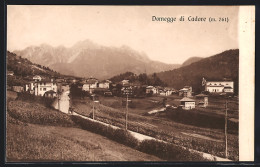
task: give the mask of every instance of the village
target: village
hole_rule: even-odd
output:
[[[69,92],[71,89],[71,85],[76,85],[79,90],[86,94],[91,95],[90,97],[98,98],[98,96],[110,97],[115,96],[119,97],[140,98],[155,96],[167,97],[173,95],[177,96],[182,97],[179,101],[181,102],[179,106],[170,106],[173,107],[180,107],[185,110],[190,110],[196,107],[202,107],[206,108],[209,104],[208,97],[210,95],[215,95],[220,96],[227,95],[233,95],[234,91],[234,81],[206,81],[203,77],[202,82],[202,86],[205,88],[204,91],[198,94],[194,95],[194,93],[191,86],[185,86],[181,89],[177,90],[173,88],[167,87],[147,85],[143,85],[140,83],[133,83],[128,80],[123,80],[117,83],[113,83],[109,80],[104,80],[100,81],[97,79],[92,77],[87,79],[83,78],[63,77],[57,78],[49,77],[45,77],[38,75],[34,75],[24,86],[17,86],[15,85],[11,86],[7,85],[7,89],[19,93],[26,92],[36,96],[41,96],[51,98],[56,98],[64,92]],[[8,71],[7,74],[8,76],[15,77],[13,71]],[[79,93],[78,96],[82,96]],[[168,106],[170,105],[164,104]]]
[[[187,148],[222,157],[231,157],[231,159],[237,159],[237,150],[236,146],[237,142],[238,114],[238,99],[234,91],[234,81],[225,79],[216,81],[208,81],[203,77],[200,84],[203,91],[194,93],[192,86],[183,85],[182,89],[178,89],[160,84],[163,82],[157,82],[157,84],[148,84],[153,82],[144,81],[140,82],[138,78],[144,74],[137,75],[130,73],[130,77],[120,77],[115,82],[114,78],[103,80],[99,80],[93,77],[86,78],[60,75],[29,75],[22,77],[16,74],[12,71],[7,71],[7,77],[10,81],[21,78],[25,81],[23,84],[15,85],[13,81],[6,84],[8,93],[13,92],[17,94],[18,100],[27,101],[31,103],[42,103],[47,107],[68,115],[75,115],[121,129],[144,136],[171,143]],[[229,147],[225,150],[225,140],[229,140]],[[213,149],[208,146],[213,142]],[[51,102],[46,106],[46,101]],[[226,123],[229,128],[224,128]],[[227,113],[227,101],[229,101]],[[227,123],[223,122],[226,117]],[[219,149],[222,151],[214,152]],[[27,96],[30,100],[28,101]]]
[[[75,115],[111,126],[129,131],[138,134],[138,138],[143,135],[147,137],[171,143],[187,148],[221,157],[228,157],[232,159],[238,159],[237,146],[238,110],[238,99],[234,92],[234,82],[230,80],[224,79],[221,81],[207,81],[203,77],[200,84],[202,88],[202,92],[194,92],[192,86],[183,85],[182,89],[176,89],[172,87],[145,84],[136,80],[127,79],[127,78],[114,82],[110,80],[99,80],[93,77],[85,78],[66,76],[31,75],[24,78],[24,84],[16,85],[7,84],[7,93],[14,92],[18,95],[18,100],[26,101],[25,97],[29,95],[32,99],[38,99],[38,101],[33,100],[29,100],[30,103],[36,103],[50,101],[50,105],[45,106],[69,115]],[[7,71],[7,78],[21,78],[11,71]],[[229,146],[225,149],[225,140],[228,140]],[[212,148],[208,146],[214,143]],[[220,150],[216,154],[214,150]],[[133,75],[138,78],[135,74],[130,74]],[[222,122],[226,119],[227,122]]]

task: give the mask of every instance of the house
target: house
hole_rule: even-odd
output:
[[[129,81],[130,80],[122,80],[121,83],[123,86],[128,86],[130,84]]]
[[[99,88],[108,89],[109,89],[109,86],[111,82],[112,81],[106,80],[105,81],[99,82],[98,85]]]
[[[228,93],[234,93],[234,82],[232,81],[206,81],[205,87],[205,91],[207,91],[211,93],[218,93],[216,94],[225,93],[223,92]]]
[[[184,86],[184,88],[180,89],[179,92],[179,96],[186,97],[192,97],[192,87],[190,86]]]
[[[47,97],[52,98],[57,97],[57,93],[55,91],[51,90],[48,91],[47,90],[44,94],[44,97]]]
[[[23,92],[24,91],[24,87],[22,86],[13,86],[12,89],[13,91],[18,92]]]
[[[34,88],[34,92],[36,96],[42,96],[46,93],[45,92],[52,90],[56,92],[57,92],[57,85],[54,81],[53,83],[53,80],[42,80],[38,82],[37,81]]]
[[[192,99],[187,97],[184,97],[184,98],[180,100],[182,108],[182,109],[187,110],[191,110],[191,109],[195,108],[195,100]]]
[[[29,93],[34,94],[34,92],[37,82],[33,81],[29,82],[25,85],[25,91],[27,92],[31,92]]]
[[[33,78],[33,80],[37,82],[37,81],[41,81],[43,78],[39,75],[35,75]]]
[[[196,99],[198,99],[198,106],[201,107],[205,107],[205,109],[208,105],[208,95],[202,94],[203,93],[196,95]]]
[[[83,84],[82,89],[84,91],[90,92],[92,94],[94,90],[95,89],[99,87],[98,80],[94,78],[90,78],[85,82],[87,83]]]
[[[159,92],[159,91],[156,87],[152,86],[147,86],[146,89],[146,94],[158,94]]]
[[[14,74],[14,72],[12,71],[7,71],[7,75],[9,76],[13,76]]]

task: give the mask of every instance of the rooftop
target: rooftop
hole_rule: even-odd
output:
[[[179,101],[182,101],[180,102],[185,101],[192,101],[192,102],[196,100],[192,99],[191,99],[187,97],[185,97]]]

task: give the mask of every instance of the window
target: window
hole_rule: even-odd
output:
[[[40,91],[42,91],[42,88],[40,88]]]
[[[46,88],[43,88],[44,91],[46,91]]]

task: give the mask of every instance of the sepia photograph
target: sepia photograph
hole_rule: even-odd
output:
[[[6,162],[95,162],[128,161],[162,162],[195,161],[205,162],[216,161],[253,161],[254,151],[254,91],[254,7],[228,6],[142,6],[70,5],[7,5],[6,98]]]

